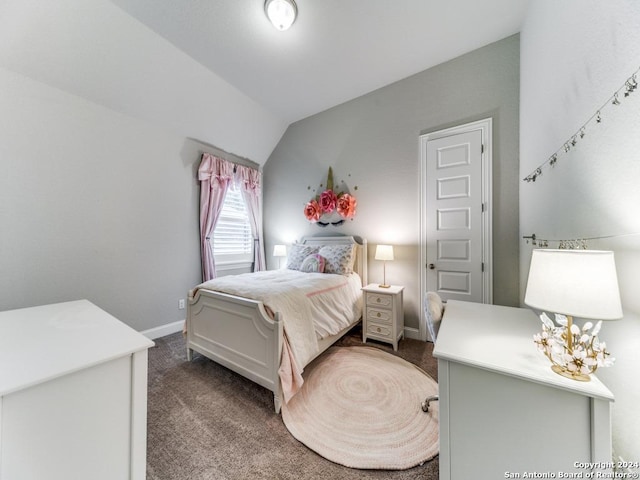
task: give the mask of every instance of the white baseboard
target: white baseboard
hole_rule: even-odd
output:
[[[140,333],[153,340],[154,339],[169,335],[183,330],[184,322],[186,320],[181,320],[174,322],[140,332]],[[410,338],[412,339],[421,340],[419,329],[405,326],[404,331],[405,338]]]
[[[404,330],[404,334],[405,338],[410,338],[412,339],[421,340],[420,335],[419,329],[414,328],[410,327],[405,327]]]
[[[183,330],[185,320],[180,320],[175,322],[174,322],[140,332],[151,340],[169,335]]]

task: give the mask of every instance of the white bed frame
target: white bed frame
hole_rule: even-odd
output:
[[[195,351],[270,390],[274,393],[274,404],[276,413],[280,412],[282,395],[278,373],[283,343],[283,325],[279,313],[275,311],[273,319],[269,316],[262,302],[241,297],[203,289],[199,289],[192,298],[188,300],[186,326],[187,330],[187,357],[190,362]],[[367,283],[367,241],[358,242],[353,236],[337,236],[311,237],[302,238],[301,243],[309,245],[357,244],[354,270],[360,275],[364,287]],[[320,349],[316,357],[339,339],[361,319],[356,319],[352,324],[337,334],[319,341]]]

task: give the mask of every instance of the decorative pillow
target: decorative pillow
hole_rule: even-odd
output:
[[[324,273],[330,273],[346,275],[353,273],[353,268],[355,259],[356,245],[331,245],[321,247],[318,253],[325,259]]]
[[[427,310],[427,314],[433,321],[438,322],[441,320],[444,309],[443,303],[441,297],[435,292],[427,292],[426,297]]]
[[[444,309],[444,305],[440,296],[434,292],[427,292],[425,299],[425,309],[427,326],[432,342],[436,342],[437,337]]]
[[[325,266],[325,258],[318,254],[311,254],[304,259],[300,267],[300,271],[310,273],[323,273]]]
[[[295,270],[300,270],[302,263],[306,257],[310,255],[318,252],[320,248],[319,246],[312,246],[301,244],[292,244],[287,257],[287,264],[285,268]]]

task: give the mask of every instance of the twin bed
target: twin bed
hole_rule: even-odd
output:
[[[197,286],[189,294],[186,325],[187,335],[187,356],[190,361],[194,351],[273,391],[275,411],[279,413],[282,400],[286,401],[302,386],[302,369],[359,322],[362,312],[362,294],[360,288],[367,284],[367,241],[359,242],[352,236],[334,236],[329,237],[305,237],[291,250],[300,253],[316,252],[304,260],[313,260],[318,252],[353,251],[352,268],[338,273],[309,273],[298,270],[286,269],[218,278]],[[290,258],[288,264],[297,260]]]

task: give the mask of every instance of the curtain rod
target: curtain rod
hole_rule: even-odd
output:
[[[223,149],[209,143],[190,137],[187,138],[190,140],[198,143],[204,147],[211,149],[220,153],[204,152],[201,154],[208,153],[222,157],[226,156],[230,156],[240,160],[240,162],[227,160],[227,158],[224,159],[233,163],[238,163],[245,166],[261,171],[262,167],[259,163],[254,161],[250,159],[227,151]],[[250,163],[248,165],[242,162]]]

